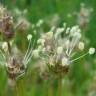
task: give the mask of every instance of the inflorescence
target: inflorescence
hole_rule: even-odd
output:
[[[22,29],[22,31],[26,31],[24,30],[29,27],[26,26],[29,24],[26,20],[26,22],[22,22],[24,21],[23,19],[15,26],[13,22],[13,17],[7,12],[6,8],[3,8],[3,6],[0,6],[0,31],[2,35],[3,33],[4,39],[4,40],[1,44],[0,54],[2,55],[2,59],[0,62],[0,64],[6,67],[6,69],[8,76],[9,83],[11,86],[15,84],[13,83],[12,85],[12,81],[13,82],[25,73],[28,64],[32,59],[32,57],[36,59],[37,59],[36,62],[40,69],[44,69],[39,71],[41,76],[57,77],[61,77],[65,75],[69,70],[69,66],[75,61],[83,57],[88,54],[92,55],[93,54],[95,53],[95,48],[90,48],[88,52],[74,59],[73,58],[74,54],[79,50],[83,51],[85,47],[85,45],[82,39],[81,31],[78,25],[73,26],[68,28],[64,22],[63,27],[57,27],[53,26],[48,32],[40,34],[41,35],[37,41],[37,44],[34,49],[34,44],[32,44],[32,34],[27,34],[29,35],[25,38],[29,41],[28,48],[25,54],[21,54],[20,50],[17,47],[14,41],[15,29]],[[43,22],[43,20],[41,20],[35,25],[38,27],[40,27]],[[36,34],[36,29],[35,32]]]

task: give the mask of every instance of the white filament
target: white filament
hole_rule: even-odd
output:
[[[23,61],[25,60],[28,54],[31,44],[31,38],[29,41],[28,48],[25,54]]]
[[[86,53],[85,54],[80,56],[81,57],[74,58],[76,59],[71,60],[71,63],[84,57],[88,54],[88,52]]]

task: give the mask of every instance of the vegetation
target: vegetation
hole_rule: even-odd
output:
[[[95,30],[96,30],[95,23],[96,25],[95,19],[96,21],[95,11],[96,1],[94,0],[38,0],[1,0],[0,9],[0,77],[0,96],[95,96],[96,94],[96,58],[95,54],[96,43],[95,39],[96,35]]]

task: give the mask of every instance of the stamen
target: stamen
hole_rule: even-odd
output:
[[[18,80],[18,78],[19,78],[25,74],[25,70],[24,72],[21,72],[23,73],[19,75],[16,79]]]
[[[25,61],[25,65],[27,65],[31,59],[33,55],[32,52],[34,50],[31,50],[29,54],[28,55],[28,56]]]
[[[79,36],[74,36],[76,37],[73,37],[71,44],[71,46],[69,50],[69,51],[68,55],[69,57],[72,52],[74,48],[78,42],[80,38]]]
[[[32,54],[35,43],[36,39],[35,41],[34,39],[33,46],[29,52],[26,56],[27,57],[23,60],[26,66],[27,63],[28,65],[28,63],[32,57],[34,55]]]
[[[25,60],[28,54],[31,44],[31,38],[29,41],[28,48],[24,57],[23,62]]]
[[[79,56],[81,57],[74,58],[76,59],[71,60],[71,63],[84,57],[89,54],[87,53],[89,52],[85,53],[86,54]]]
[[[20,26],[24,23],[22,22],[21,22],[15,26],[15,30],[19,28],[19,26]]]
[[[0,50],[1,54],[2,55],[4,60],[6,60],[6,56],[3,54],[2,50]]]
[[[69,48],[70,41],[68,39],[66,42],[66,55],[68,55],[69,50],[70,46]]]

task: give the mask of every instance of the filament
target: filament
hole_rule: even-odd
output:
[[[74,58],[76,59],[74,59],[70,61],[73,62],[80,59],[84,57],[88,54],[88,52],[86,53],[85,54],[80,56],[81,57]]]
[[[31,39],[30,39],[27,50],[25,54],[24,59],[25,60],[28,54],[31,44]]]
[[[76,44],[78,43],[79,39],[77,36],[75,39],[75,37],[72,39],[71,46],[69,49],[70,49],[68,55],[69,57],[72,52]]]
[[[35,43],[35,41],[34,39],[33,46],[29,52],[28,54],[28,51],[24,60],[25,65],[28,64],[28,63],[32,57],[33,54],[32,53]]]
[[[6,60],[6,58],[2,51],[3,50],[0,50],[1,54],[2,55],[4,60]]]

